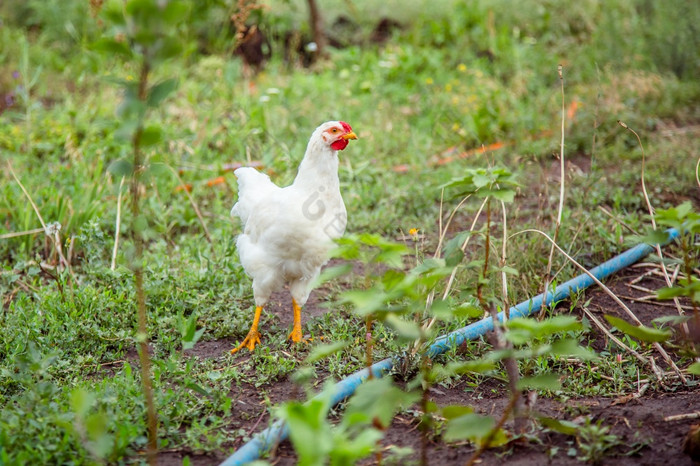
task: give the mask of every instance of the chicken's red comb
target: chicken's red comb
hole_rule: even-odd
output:
[[[346,132],[351,132],[352,130],[351,126],[347,123],[343,121],[339,121],[340,125],[344,128]]]

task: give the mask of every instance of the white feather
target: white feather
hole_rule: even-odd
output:
[[[300,306],[304,306],[311,290],[311,285],[328,259],[328,252],[333,246],[333,239],[340,237],[344,233],[346,224],[346,210],[339,189],[337,152],[331,148],[325,131],[334,126],[342,127],[339,122],[328,122],[321,125],[313,133],[293,184],[283,188],[276,186],[267,176],[250,167],[239,168],[235,172],[238,182],[239,199],[230,212],[241,219],[243,229],[236,242],[240,260],[246,272],[253,280],[253,288],[256,306],[264,306],[273,291],[280,289],[285,283],[289,283],[292,296]]]

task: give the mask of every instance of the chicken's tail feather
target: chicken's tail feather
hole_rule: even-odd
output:
[[[245,224],[251,211],[255,209],[255,204],[262,198],[263,198],[270,189],[277,188],[271,181],[268,175],[262,173],[251,167],[241,167],[234,171],[236,177],[238,182],[238,200],[231,210],[231,216],[238,216]]]

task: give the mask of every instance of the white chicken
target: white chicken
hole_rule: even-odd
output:
[[[275,185],[267,176],[250,167],[239,168],[234,172],[238,180],[239,201],[231,209],[231,215],[241,218],[243,229],[236,242],[241,264],[253,281],[253,291],[256,308],[252,325],[246,337],[231,353],[235,353],[244,347],[252,351],[260,341],[258,326],[262,310],[273,292],[288,284],[292,296],[293,328],[288,338],[294,342],[302,342],[301,321],[301,308],[307,301],[313,282],[328,259],[328,253],[333,245],[333,241],[344,233],[347,220],[346,208],[340,193],[338,173],[338,151],[345,149],[351,139],[358,139],[349,124],[342,121],[330,121],[320,125],[312,134],[294,182],[283,189]]]

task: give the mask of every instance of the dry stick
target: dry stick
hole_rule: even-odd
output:
[[[653,229],[656,230],[656,223],[654,217],[654,210],[651,204],[645,185],[645,151],[640,137],[637,132],[630,128],[623,122],[618,120],[618,124],[634,134],[637,139],[642,154],[641,184],[644,197],[650,216]],[[666,267],[663,260],[664,257],[660,245],[656,243],[655,247],[667,286],[672,287],[673,285],[668,274]],[[684,312],[681,307],[679,299],[675,296],[673,299],[679,315],[683,316]],[[689,329],[686,322],[680,325],[684,335],[689,336]]]
[[[447,299],[449,294],[457,272],[457,266],[452,271],[448,280],[442,299]],[[469,232],[473,232],[477,221],[488,199],[488,197],[484,199],[484,200],[478,210],[470,227]],[[466,196],[453,212],[445,227],[445,231],[446,231],[457,209],[466,201],[469,196]],[[428,309],[432,304],[435,294],[434,289],[428,296],[426,303],[426,309]],[[436,317],[432,317],[426,326],[424,326],[424,331],[427,332],[433,326],[436,321]],[[460,248],[462,252],[464,252],[471,238],[471,234],[466,237]],[[411,354],[415,354],[419,348],[418,342],[415,343]],[[441,236],[441,241],[444,236],[444,232]],[[439,248],[436,252],[436,256],[439,252]]]
[[[664,421],[669,422],[683,420],[687,420],[696,419],[700,418],[700,411],[696,411],[696,412],[689,413],[676,415],[668,416],[664,418]]]
[[[561,87],[562,106],[561,107],[561,131],[560,154],[560,191],[558,211],[553,240],[556,243],[561,224],[563,209],[565,190],[565,153],[564,149],[565,137],[565,100],[563,74],[563,67],[560,63],[558,66],[558,71]],[[539,317],[542,318],[546,309],[547,295],[551,281],[551,273],[554,250],[554,245],[550,250],[545,277],[544,296],[540,310]]]
[[[603,206],[599,205],[598,208],[600,210],[606,215],[608,216],[615,221],[620,225],[626,229],[631,233],[635,235],[640,235],[637,232],[624,222],[613,214]]]
[[[111,270],[115,270],[116,264],[116,258],[118,250],[119,239],[120,231],[120,225],[122,197],[122,189],[125,179],[123,175],[119,186],[119,190],[117,202],[117,211],[115,229],[115,238],[112,257],[111,266]]]
[[[503,217],[503,239],[501,259],[500,266],[501,266],[502,290],[502,294],[504,317],[504,322],[510,318],[510,307],[508,297],[508,292],[507,275],[504,269],[506,265],[507,253],[507,219],[505,202],[501,201]]]
[[[512,237],[521,234],[529,232],[537,233],[543,236],[554,245],[556,249],[577,267],[585,273],[627,313],[629,317],[639,325],[644,325],[637,317],[615,294],[597,278],[568,254],[560,247],[545,233],[536,229],[525,229],[510,236]],[[659,343],[656,342],[652,344],[662,356],[666,362],[670,365],[682,381],[687,385],[687,380],[667,353]]]
[[[522,411],[520,402],[518,402],[519,396],[519,392],[517,385],[520,376],[518,364],[514,357],[510,356],[503,359],[503,365],[506,371],[508,378],[509,389],[514,400],[514,428],[516,433],[520,434],[524,431],[525,425],[525,420],[521,415]],[[487,303],[482,294],[482,282],[480,279],[477,283],[476,293],[479,303],[486,312],[490,313],[493,323],[493,328],[495,336],[494,341],[494,345],[497,350],[505,350],[512,349],[512,343],[506,340],[503,334],[497,311],[495,307],[492,303]],[[484,267],[482,273],[482,277],[485,282],[488,275],[488,269],[490,250],[491,201],[487,202],[486,236],[484,258]]]
[[[35,234],[43,232],[45,232],[45,228],[36,228],[36,229],[20,232],[13,232],[0,235],[0,239],[6,239],[23,236]]]
[[[650,361],[628,346],[616,337],[606,328],[604,324],[595,317],[588,309],[584,307],[583,310],[589,319],[609,338],[613,341],[619,346],[628,352],[636,358],[643,364],[655,368],[650,362]],[[663,374],[659,374],[655,370],[654,373],[659,381],[661,381]]]
[[[191,195],[187,189],[183,189],[188,198],[202,226],[207,240],[210,244],[212,241],[211,237],[202,215],[199,209]],[[171,166],[167,165],[174,175],[178,181],[180,185],[184,185],[183,181],[175,169]]]
[[[699,189],[700,187],[700,158],[699,158],[697,163],[696,164],[695,173],[696,181],[698,185]]]
[[[473,454],[466,464],[466,466],[472,466],[477,463],[480,456],[486,450],[496,434],[503,426],[508,417],[513,410],[520,397],[520,393],[516,393],[518,394],[512,398],[506,407],[500,419],[483,440],[476,451]]]
[[[51,232],[44,221],[38,208],[30,195],[16,174],[9,160],[7,160],[7,165],[10,172],[31,204],[43,228],[45,235],[51,238],[62,262],[67,268],[72,277],[73,273],[69,263],[66,259],[62,252],[62,249],[60,245],[60,240],[57,231]]]

